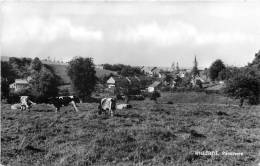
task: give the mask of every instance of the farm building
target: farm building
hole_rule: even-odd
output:
[[[15,79],[15,82],[9,85],[10,90],[14,92],[15,92],[25,89],[29,86],[29,82],[25,79]]]
[[[117,87],[122,87],[135,84],[139,84],[141,80],[139,80],[141,79],[135,76],[136,77],[128,77],[116,76],[112,76],[106,81],[107,85],[108,88]]]
[[[156,67],[155,67],[151,70],[152,72],[154,77],[162,78],[161,69],[160,69]]]
[[[144,77],[136,77],[138,76],[131,77],[113,76],[112,76],[107,80],[106,85],[108,87],[107,91],[114,94],[116,93],[123,92],[130,92],[131,90],[131,94],[133,92],[137,93],[140,92],[141,89],[145,89],[147,86],[145,81],[150,82],[150,80]]]
[[[148,87],[148,92],[153,92],[159,88],[161,84],[161,82],[160,81],[156,81]]]
[[[197,86],[196,82],[199,81],[202,83],[206,83],[204,82],[206,81],[199,76],[194,76],[196,77],[192,78],[190,83],[191,83],[193,87]]]
[[[142,66],[141,69],[142,72],[148,76],[152,77],[153,76],[153,72],[151,70],[154,68],[152,67]]]
[[[180,70],[178,74],[177,74],[180,78],[184,78],[187,72],[185,71],[187,70]]]

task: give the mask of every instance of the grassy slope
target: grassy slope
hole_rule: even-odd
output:
[[[1,162],[4,164],[19,165],[33,165],[37,163],[41,165],[117,165],[123,164],[128,165],[137,164],[150,165],[214,165],[218,164],[229,165],[250,165],[257,162],[257,157],[260,146],[260,123],[259,106],[242,108],[224,105],[225,99],[220,96],[208,95],[200,93],[190,93],[184,94],[179,93],[175,94],[164,94],[157,105],[150,100],[140,101],[131,101],[133,109],[118,111],[115,117],[109,118],[104,115],[98,116],[96,112],[97,104],[91,104],[85,103],[79,105],[80,113],[73,112],[71,107],[63,107],[61,111],[56,114],[44,105],[39,105],[30,112],[23,112],[10,110],[10,105],[2,104],[2,113],[1,117],[2,129],[2,133],[1,137],[2,143],[2,155]],[[193,151],[206,151],[204,150],[215,151],[243,152],[244,156],[196,156]],[[175,104],[164,104],[166,101],[171,101]],[[27,137],[21,145],[24,136]]]
[[[62,82],[62,84],[68,84],[70,83],[70,79],[68,75],[67,76],[67,71],[66,69],[67,65],[65,64],[47,64],[52,67],[56,75],[57,75],[61,78]],[[116,72],[111,71],[107,70],[103,70],[103,69],[96,68],[96,75],[98,78],[102,77],[106,75],[109,75],[111,73],[116,74]]]

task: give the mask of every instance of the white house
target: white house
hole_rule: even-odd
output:
[[[15,92],[26,88],[29,86],[29,82],[25,79],[15,79],[15,82],[9,85],[10,90]]]
[[[110,77],[107,81],[108,88],[110,88],[115,87],[116,79],[115,81],[114,77]]]

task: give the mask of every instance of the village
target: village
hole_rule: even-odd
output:
[[[184,69],[180,68],[178,62],[176,63],[172,63],[171,67],[148,67],[144,66],[138,67],[134,67],[140,70],[142,74],[126,76],[118,74],[118,72],[105,69],[104,65],[97,65],[95,66],[98,78],[100,80],[98,85],[97,92],[107,92],[106,96],[107,95],[114,96],[124,95],[122,91],[118,91],[126,88],[133,87],[137,90],[131,95],[139,95],[143,92],[152,93],[157,90],[167,91],[182,90],[192,90],[190,89],[204,90],[208,92],[217,92],[221,90],[225,85],[223,80],[212,81],[209,76],[209,71],[206,67],[204,70],[198,70],[196,74],[192,73],[192,67],[189,69]],[[66,69],[67,63],[62,62],[58,62],[45,59],[41,61],[53,67],[57,75],[62,79],[61,83],[59,87],[60,90],[59,95],[75,95],[71,89],[70,80],[66,73]],[[27,78],[23,78],[15,79],[13,83],[9,85],[10,93],[14,93],[26,90],[30,86],[29,83],[32,78],[29,75]],[[198,68],[197,63],[196,57],[195,56],[194,64],[196,68]],[[139,98],[142,99],[143,97]]]

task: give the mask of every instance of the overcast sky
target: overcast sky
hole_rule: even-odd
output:
[[[81,2],[63,2],[54,1],[50,2],[11,2],[2,2],[1,7],[0,20],[0,35],[2,50],[2,55],[9,56],[19,56],[47,58],[49,56],[58,60],[68,61],[75,56],[93,57],[95,64],[106,63],[121,63],[133,65],[170,66],[172,62],[179,62],[180,67],[191,67],[193,63],[194,55],[196,55],[200,68],[208,67],[215,59],[219,58],[223,60],[226,64],[240,66],[245,65],[253,60],[255,54],[260,48],[260,3],[249,1],[209,2],[205,1],[201,2],[196,1],[182,2]]]

